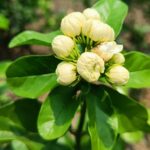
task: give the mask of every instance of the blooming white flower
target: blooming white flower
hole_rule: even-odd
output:
[[[84,52],[86,53],[82,53],[77,62],[77,71],[81,76],[84,79],[88,82],[94,82],[98,80],[100,76],[100,74],[104,72],[104,63],[103,59],[100,58],[97,54],[90,52]]]
[[[74,42],[70,37],[62,35],[59,35],[55,37],[52,42],[52,48],[55,54],[60,57],[68,57],[71,53],[73,49],[75,44],[74,43]]]
[[[76,37],[74,36],[80,35],[82,28],[83,25],[85,21],[85,17],[82,13],[78,12],[73,12],[69,14],[62,19],[61,26],[61,31],[66,35],[72,37]]]
[[[113,41],[115,37],[114,31],[108,24],[104,23],[99,20],[96,20],[90,19],[86,21],[83,26],[82,30],[82,34],[90,38],[94,41],[99,42],[104,42]]]
[[[107,73],[106,74],[108,81],[115,85],[124,85],[128,82],[129,78],[129,71],[124,67],[120,65],[114,65],[109,68]]]
[[[95,9],[91,8],[88,8],[84,10],[83,13],[87,20],[88,19],[99,19],[100,21],[100,15],[99,14]]]
[[[96,47],[92,49],[92,53],[93,52],[97,54],[102,58],[103,58],[104,61],[106,61],[110,60],[113,56],[113,55],[118,53],[122,51],[123,49],[123,45],[119,45],[115,43],[117,42],[114,41],[112,42],[106,42],[102,43]]]
[[[125,58],[123,54],[119,53],[115,54],[114,54],[110,61],[111,63],[116,64],[123,64],[125,62]]]
[[[75,65],[72,63],[67,62],[63,61],[64,62],[59,63],[56,69],[56,73],[58,77],[57,80],[58,83],[62,85],[69,85],[77,79],[77,76],[76,65]]]

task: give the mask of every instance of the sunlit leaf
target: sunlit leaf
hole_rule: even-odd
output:
[[[148,114],[146,109],[140,104],[131,98],[130,98],[127,96],[123,95],[112,89],[107,87],[105,87],[105,91],[106,90],[108,95],[111,102],[111,104],[114,110],[114,116],[116,117],[116,121],[118,121],[118,127],[117,127],[119,132],[121,133],[128,132],[132,132],[141,130],[142,131],[148,132],[150,131],[150,127],[148,124]],[[101,90],[103,89],[98,89]]]
[[[95,8],[100,14],[100,15],[104,21],[108,24],[113,28],[115,32],[115,36],[117,37],[121,30],[122,29],[122,25],[127,14],[128,10],[128,6],[120,0],[100,0],[92,7]]]
[[[14,37],[11,41],[9,45],[9,48],[12,48],[17,46],[26,45],[39,45],[50,46],[52,41],[55,36],[61,34],[61,32],[59,31],[57,31],[45,34],[44,33],[40,33],[33,31],[25,31],[21,33]]]
[[[53,56],[27,56],[20,58],[13,62],[9,67],[6,72],[8,85],[15,94],[22,97],[33,98],[39,97],[41,95],[57,86],[58,84],[56,80],[57,78],[55,72],[54,74],[57,64],[60,62]]]
[[[130,52],[125,55],[126,59],[125,64],[125,66],[130,72],[130,77],[129,82],[124,86],[131,88],[143,88],[150,87],[150,76],[149,78],[150,70],[150,56],[139,52]]]
[[[38,121],[38,128],[40,135],[44,138],[48,140],[51,140],[57,138],[61,136],[66,132],[70,125],[75,113],[78,106],[78,101],[73,98],[73,97],[75,94],[75,89],[73,88],[65,87],[62,86],[55,88],[50,94],[47,99],[42,106],[41,110],[40,111]]]
[[[108,103],[105,96],[106,96],[103,90],[100,91],[93,88],[92,89],[88,95],[87,96],[87,105],[89,120],[89,132],[91,137],[92,149],[93,150],[108,150],[112,149],[117,139],[117,132],[115,133],[113,129],[109,123],[110,118],[109,113],[113,110],[108,110],[109,108],[109,106],[107,106]],[[108,114],[105,112],[108,111]]]

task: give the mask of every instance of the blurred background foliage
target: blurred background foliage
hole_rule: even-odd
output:
[[[20,48],[9,49],[8,44],[13,37],[20,32],[26,30],[33,30],[46,33],[59,28],[60,22],[62,17],[67,13],[75,10],[80,11],[87,7],[91,7],[97,0],[39,0],[0,0],[0,59],[14,59],[20,56],[33,53],[48,53],[49,49],[41,47],[40,48],[35,46],[30,47],[28,46],[23,46],[20,50]],[[118,39],[119,43],[124,43],[124,48],[127,50],[136,50],[143,51],[149,54],[150,44],[150,0],[122,0],[129,5],[129,13],[126,19],[123,30]]]
[[[25,30],[34,30],[40,32],[47,33],[58,29],[60,25],[61,18],[67,13],[74,11],[82,11],[85,7],[90,7],[98,0],[0,0],[0,107],[7,103],[11,100],[16,100],[16,96],[15,96],[8,90],[5,79],[5,71],[11,61],[23,55],[34,54],[46,54],[50,53],[50,48],[46,47],[38,46],[24,46],[17,48],[9,49],[8,46],[9,43],[12,38],[19,33]],[[117,39],[119,43],[123,43],[125,50],[137,50],[146,53],[150,54],[150,0],[123,0],[129,7],[129,12],[123,27],[122,33],[120,35]],[[126,143],[126,150],[150,150],[150,137],[149,135],[138,132],[139,133],[127,134],[122,137]],[[142,103],[148,108],[150,108],[150,89],[144,89],[136,91],[135,90],[131,92],[132,96],[140,98]],[[0,150],[4,147],[10,147],[15,150],[16,145],[14,141],[9,146],[7,144],[0,146]],[[123,150],[124,144],[121,139],[120,143],[122,143],[116,147],[116,150]],[[83,147],[90,147],[86,143],[90,140],[85,139],[83,142]]]

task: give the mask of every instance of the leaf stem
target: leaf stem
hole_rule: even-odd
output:
[[[75,150],[81,150],[81,143],[82,131],[85,119],[86,109],[86,104],[84,100],[83,103],[81,110],[81,114],[79,123],[78,128],[76,132],[75,139],[76,141]]]

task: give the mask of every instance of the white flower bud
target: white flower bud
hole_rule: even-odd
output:
[[[77,79],[77,75],[76,66],[74,64],[66,62],[63,62],[59,63],[56,69],[56,73],[58,77],[57,80],[58,83],[62,85],[69,85]]]
[[[114,65],[109,68],[107,73],[106,74],[108,81],[115,85],[124,85],[128,82],[129,78],[129,71],[124,67],[120,65]]]
[[[99,14],[95,9],[91,8],[88,8],[84,10],[83,13],[87,20],[88,19],[96,19],[100,20],[100,15]]]
[[[80,35],[82,28],[83,25],[85,21],[85,17],[82,13],[78,12],[75,12],[71,13],[63,18],[61,24],[61,31],[66,35],[72,37],[76,37],[74,36]]]
[[[99,42],[104,42],[113,41],[115,37],[114,31],[108,24],[104,23],[99,20],[96,20],[90,19],[86,21],[83,26],[82,31],[83,35],[84,35],[90,38],[94,41]]]
[[[123,64],[125,62],[125,58],[123,54],[119,53],[116,54],[115,53],[110,61],[110,63],[117,64]]]
[[[122,51],[123,49],[123,45],[119,45],[115,43],[117,42],[114,41],[112,42],[106,42],[102,43],[96,47],[92,49],[92,52],[96,53],[98,55],[102,58],[103,58],[104,61],[106,61],[110,60],[113,56],[113,55],[118,53]]]
[[[77,62],[77,70],[79,74],[80,74],[82,78],[86,80],[88,82],[94,82],[98,80],[100,76],[100,74],[104,72],[104,62],[97,54],[90,52],[84,52],[86,53],[82,53]]]
[[[55,37],[52,42],[52,48],[55,54],[60,57],[68,57],[72,51],[74,47],[75,43],[74,45],[74,42],[70,37],[62,35],[59,35]]]

